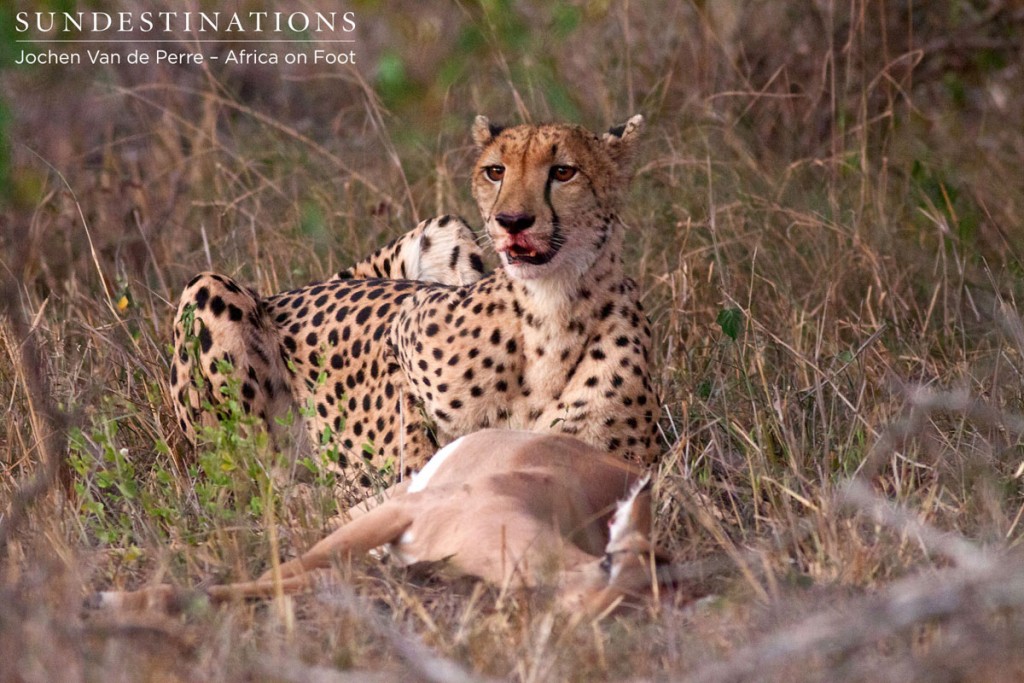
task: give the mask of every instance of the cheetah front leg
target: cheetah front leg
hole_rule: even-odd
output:
[[[178,423],[189,440],[195,444],[198,426],[215,426],[232,399],[237,400],[245,414],[256,416],[265,423],[278,448],[291,444],[301,453],[309,453],[308,436],[300,423],[290,388],[289,375],[278,330],[267,317],[261,297],[253,290],[242,287],[226,276],[213,273],[202,273],[189,282],[181,296],[174,320],[174,355],[172,359],[170,383]]]

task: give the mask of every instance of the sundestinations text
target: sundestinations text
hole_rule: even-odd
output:
[[[316,33],[341,31],[350,33],[356,30],[355,12],[210,12],[172,11],[114,12],[18,12],[15,17],[15,27],[18,34],[34,30],[43,34],[77,32],[109,33],[152,32],[197,32],[280,33],[288,31],[295,33],[310,31]]]

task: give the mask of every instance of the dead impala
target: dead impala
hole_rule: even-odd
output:
[[[657,580],[656,564],[664,557],[649,542],[651,520],[650,479],[639,468],[605,454],[569,436],[486,429],[460,438],[440,450],[417,475],[387,490],[378,502],[371,499],[345,523],[302,555],[252,581],[212,586],[203,590],[212,603],[303,592],[312,589],[334,561],[385,547],[402,563],[444,562],[458,573],[474,576],[496,585],[529,588],[548,584],[555,588],[557,602],[564,608],[597,616],[623,598],[649,592]],[[90,607],[123,609],[170,608],[178,603],[184,592],[165,584],[130,592],[102,592],[89,598]]]

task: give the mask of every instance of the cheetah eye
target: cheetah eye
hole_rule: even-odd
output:
[[[499,182],[503,179],[505,171],[505,167],[501,165],[492,165],[484,168],[484,171],[487,178],[493,182]]]
[[[606,552],[601,561],[599,566],[602,571],[606,574],[610,574],[613,561],[613,557],[611,552]]]
[[[565,165],[556,165],[551,168],[550,174],[553,179],[562,182],[566,182],[572,179],[577,174],[578,169],[574,167]]]

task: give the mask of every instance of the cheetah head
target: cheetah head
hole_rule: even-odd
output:
[[[489,235],[507,273],[515,279],[530,280],[579,277],[591,267],[608,244],[613,231],[619,229],[615,213],[619,199],[631,176],[631,155],[644,120],[638,114],[601,136],[578,126],[560,124],[503,128],[491,124],[485,116],[478,116],[471,132],[480,153],[474,172],[472,187]]]

